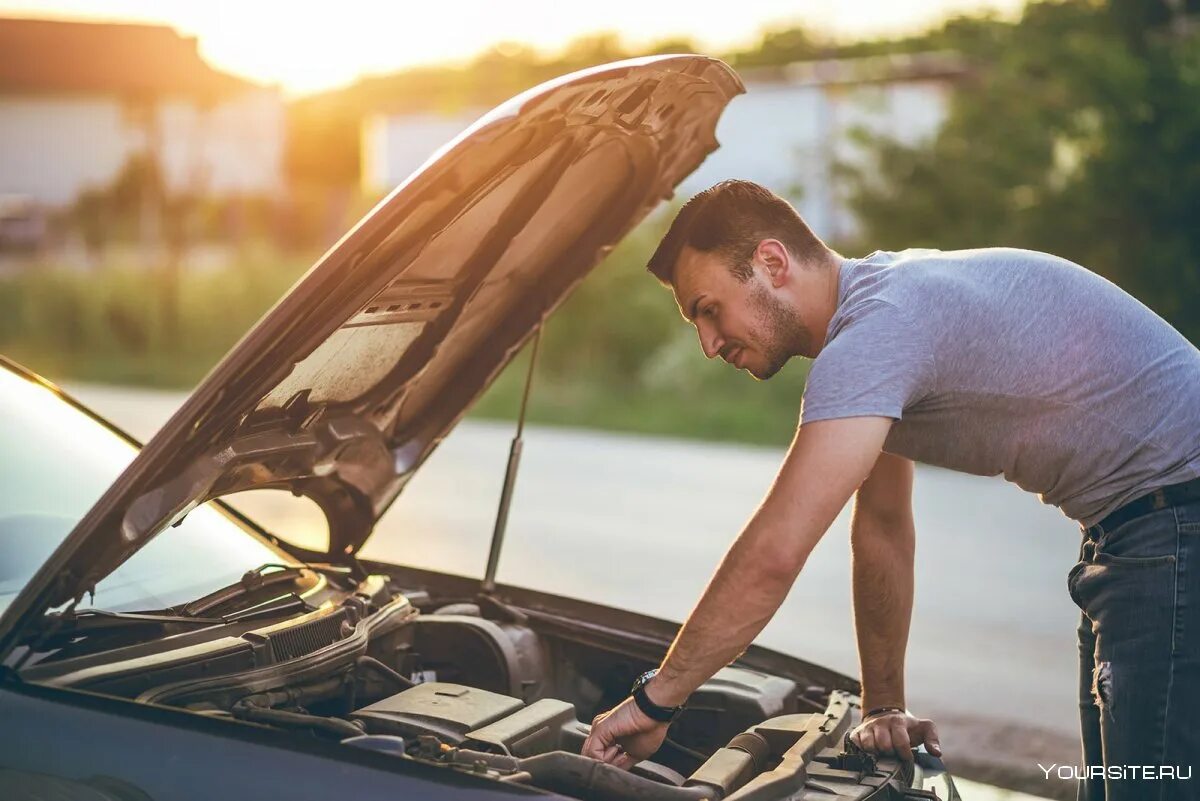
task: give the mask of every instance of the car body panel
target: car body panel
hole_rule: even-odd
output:
[[[335,743],[326,743],[286,732],[91,693],[26,684],[4,684],[0,686],[0,717],[10,724],[0,728],[0,795],[14,799],[72,798],[82,801],[143,801],[163,799],[186,801],[280,798],[319,801],[351,795],[357,801],[412,799],[477,801],[555,796],[521,785],[505,784]]]

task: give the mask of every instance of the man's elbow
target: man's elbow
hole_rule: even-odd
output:
[[[757,559],[759,568],[758,572],[762,580],[777,583],[789,585],[794,582],[807,560],[810,550],[793,545],[784,545],[774,544],[764,549],[757,555]]]
[[[886,472],[879,473],[881,467],[892,467],[893,461],[883,465],[882,460],[870,478],[856,493],[851,516],[851,536],[858,535],[869,537],[900,529],[911,528],[913,524],[913,512],[911,498],[911,476],[903,473],[896,475]],[[910,471],[911,465],[903,465]]]
[[[892,509],[884,510],[866,509],[859,507],[854,510],[851,522],[851,539],[869,539],[895,536],[895,532],[913,529],[913,517],[910,509]]]
[[[855,563],[872,562],[882,559],[888,561],[898,558],[902,555],[907,559],[911,559],[915,550],[915,532],[911,514],[898,513],[885,515],[861,514],[856,512],[852,520],[850,542],[852,557]]]

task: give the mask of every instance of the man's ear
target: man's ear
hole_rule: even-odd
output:
[[[786,248],[778,239],[763,239],[758,245],[755,252],[767,271],[767,275],[774,287],[782,286],[789,274],[791,264],[790,255]]]

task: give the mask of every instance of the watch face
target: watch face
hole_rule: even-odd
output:
[[[638,676],[632,686],[631,693],[635,692],[646,684],[657,672],[657,670],[649,670]]]

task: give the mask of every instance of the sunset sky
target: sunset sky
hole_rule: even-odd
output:
[[[419,4],[397,0],[338,0],[334,2],[298,2],[294,0],[0,0],[0,16],[26,16],[167,24],[198,39],[201,53],[213,66],[265,83],[280,84],[287,93],[296,95],[345,84],[364,74],[386,73],[412,64],[463,60],[500,41],[523,42],[550,53],[575,37],[600,31],[615,31],[632,47],[678,34],[693,38],[701,47],[715,51],[753,42],[761,29],[796,22],[846,37],[917,30],[951,13],[992,8],[1009,15],[1019,10],[1023,0],[727,0],[720,2],[620,0],[587,3],[558,0],[446,0]]]

